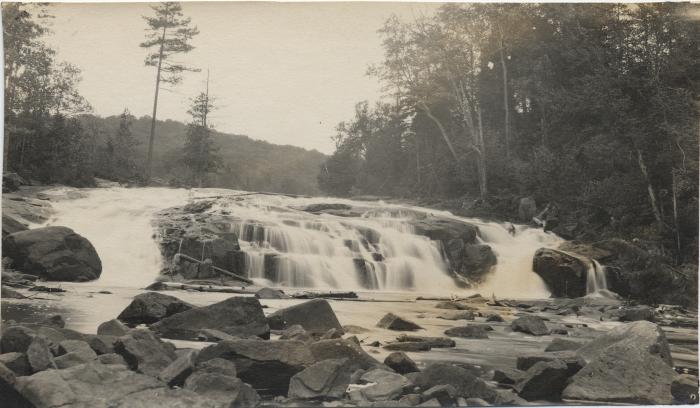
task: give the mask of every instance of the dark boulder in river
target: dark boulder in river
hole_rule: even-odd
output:
[[[268,322],[271,329],[278,330],[283,330],[295,325],[301,325],[307,332],[314,333],[324,333],[331,329],[343,330],[341,325],[327,300],[323,299],[315,299],[296,305],[281,309],[268,316]]]
[[[533,260],[533,271],[541,277],[554,297],[568,297],[572,298],[581,297],[586,295],[586,284],[588,265],[583,257],[579,257],[554,249],[542,248],[536,251]]]
[[[151,328],[165,338],[185,340],[197,340],[199,334],[202,329],[215,329],[230,335],[240,337],[257,336],[265,339],[269,338],[270,329],[258,299],[250,297],[232,297],[222,301],[208,306],[195,308],[167,317],[152,325]]]
[[[151,324],[159,321],[164,318],[193,308],[194,306],[175,297],[155,292],[147,292],[136,296],[128,306],[122,311],[118,317],[119,320],[133,326],[140,324]]]
[[[37,276],[50,281],[89,281],[99,278],[102,271],[102,266],[99,256],[90,242],[85,238],[66,227],[53,226],[33,229],[14,233],[3,238],[2,246],[3,256],[12,258],[14,268],[25,273]]]

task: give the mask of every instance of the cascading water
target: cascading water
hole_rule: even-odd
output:
[[[532,270],[532,256],[539,247],[554,247],[561,241],[555,236],[536,229],[518,227],[514,236],[503,224],[456,217],[448,212],[385,203],[316,198],[298,198],[254,194],[229,190],[205,189],[192,190],[157,188],[101,188],[80,191],[85,197],[71,200],[58,200],[53,204],[57,214],[48,224],[68,226],[91,241],[102,259],[103,273],[97,284],[101,286],[143,287],[157,278],[162,262],[151,223],[155,212],[168,207],[181,206],[194,198],[215,195],[229,196],[224,200],[219,200],[212,210],[226,216],[238,238],[245,257],[246,274],[259,284],[278,286],[342,290],[413,291],[422,293],[455,294],[461,291],[450,276],[440,243],[416,234],[412,221],[433,215],[479,226],[481,240],[492,247],[499,263],[483,284],[475,290],[485,295],[494,294],[501,297],[540,298],[550,295],[543,282]],[[353,210],[339,215],[309,213],[302,210],[312,204],[344,204]]]
[[[602,292],[603,291],[608,291],[606,276],[605,272],[605,268],[601,265],[595,260],[591,259],[587,272],[586,289],[587,295],[594,295]]]

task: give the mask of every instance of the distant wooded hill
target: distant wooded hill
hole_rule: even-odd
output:
[[[213,131],[212,137],[222,161],[222,167],[217,174],[211,174],[206,186],[256,191],[264,191],[313,195],[319,193],[317,178],[319,169],[326,156],[320,152],[289,145],[278,145],[254,139],[244,135],[230,134]],[[180,184],[187,176],[187,172],[182,163],[182,149],[185,141],[187,125],[181,122],[171,120],[157,121],[157,131],[154,148],[153,177],[175,185]],[[103,149],[109,137],[117,132],[120,122],[120,115],[103,118],[87,115],[82,117],[83,127],[86,132],[93,134],[97,150]],[[144,116],[140,118],[131,117],[131,131],[135,140],[136,163],[143,165],[146,156],[150,126],[150,117]]]

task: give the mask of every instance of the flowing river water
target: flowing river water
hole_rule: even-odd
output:
[[[93,334],[98,325],[117,316],[143,288],[158,277],[162,264],[153,224],[154,214],[162,209],[184,205],[198,198],[231,196],[222,210],[233,217],[232,228],[240,238],[241,249],[246,252],[247,271],[257,284],[280,287],[287,291],[305,288],[321,290],[356,290],[362,301],[332,301],[332,306],[342,324],[369,328],[363,339],[389,341],[397,334],[376,327],[376,322],[389,311],[415,320],[425,328],[421,335],[439,336],[458,322],[441,319],[433,301],[415,301],[418,296],[433,297],[467,296],[478,292],[489,298],[544,299],[550,296],[543,282],[532,270],[533,253],[539,248],[558,246],[560,239],[539,229],[517,226],[515,234],[510,233],[507,224],[457,217],[447,212],[417,207],[379,202],[362,202],[330,198],[296,198],[213,189],[129,188],[114,187],[80,190],[60,188],[44,192],[51,198],[54,214],[46,224],[68,226],[91,241],[103,262],[102,276],[94,282],[57,284],[68,291],[59,295],[41,294],[42,300],[3,302],[4,317],[25,321],[40,320],[48,313],[60,313],[66,318],[67,327]],[[439,244],[415,233],[410,219],[434,215],[478,225],[482,242],[492,247],[498,263],[483,285],[472,289],[459,288],[448,275],[446,262]],[[524,341],[513,333],[499,331],[487,340],[457,340],[458,347],[450,350],[442,349],[415,358],[432,360],[501,361],[504,367],[511,366],[516,355],[528,350],[535,351],[550,340],[549,336]],[[302,210],[311,204],[344,204],[363,210],[355,217],[312,214]],[[232,294],[189,291],[167,292],[199,306],[223,300]],[[353,259],[362,258],[371,266],[373,289],[359,286]],[[260,265],[266,253],[281,257],[274,280],[264,275]],[[262,301],[268,313],[301,301],[294,299]],[[368,230],[375,236],[372,243],[363,242]]]

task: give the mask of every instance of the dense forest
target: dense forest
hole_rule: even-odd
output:
[[[126,110],[121,115],[104,118],[93,115],[89,102],[79,94],[80,69],[69,63],[56,60],[56,52],[45,44],[44,39],[49,32],[50,7],[40,4],[6,3],[2,7],[5,57],[5,97],[4,170],[16,172],[27,179],[42,183],[59,183],[77,186],[93,186],[95,177],[142,185],[149,176],[151,184],[217,187],[302,194],[318,194],[316,178],[320,164],[325,158],[324,154],[292,146],[280,146],[238,135],[217,132],[206,120],[207,111],[215,108],[208,91],[191,99],[191,122],[187,124],[169,120],[153,121],[151,116],[136,118]],[[184,70],[175,70],[163,75],[163,82],[177,83],[177,76]],[[146,174],[150,138],[153,138],[151,173]],[[180,6],[171,2],[155,8],[157,13],[163,6],[178,11]],[[157,137],[151,137],[157,128]]]
[[[364,101],[357,104],[353,118],[337,126],[336,151],[320,168],[319,183],[324,192],[341,196],[369,194],[430,199],[457,199],[463,213],[471,215],[513,214],[521,197],[533,197],[541,210],[548,202],[552,228],[567,238],[592,239],[605,235],[653,242],[657,250],[677,263],[698,261],[698,165],[700,50],[700,23],[690,18],[693,5],[678,3],[647,4],[447,4],[436,13],[406,22],[391,17],[379,31],[386,58],[367,72],[383,82],[387,101],[373,106]]]

